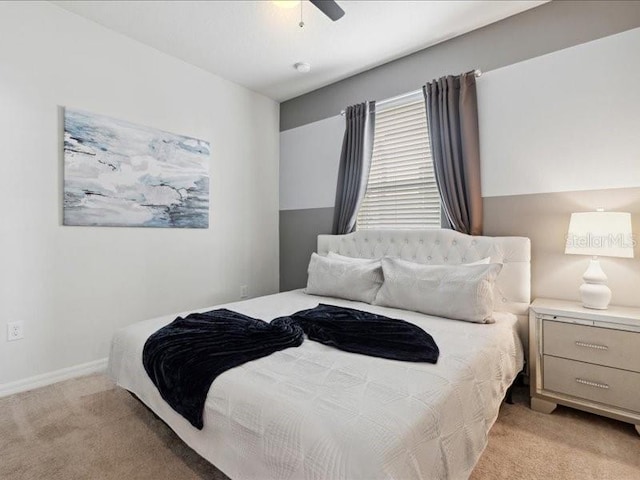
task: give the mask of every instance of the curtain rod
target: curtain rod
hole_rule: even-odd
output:
[[[422,92],[422,88],[420,88],[415,90],[408,92],[392,97],[387,98],[376,102],[376,106],[382,106],[389,103],[400,100],[404,98],[412,96]],[[476,79],[482,75],[482,71],[479,69],[475,69],[473,72]],[[340,115],[345,116],[345,110],[340,111]]]

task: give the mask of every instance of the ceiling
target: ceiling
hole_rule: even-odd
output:
[[[279,101],[287,100],[384,63],[539,5],[546,1],[338,1],[347,14],[341,19],[333,23],[306,0],[302,1],[304,28],[299,28],[300,4],[293,8],[281,8],[271,1],[73,1],[53,2],[64,8],[166,53]],[[311,63],[311,73],[299,73],[292,66],[297,62]]]

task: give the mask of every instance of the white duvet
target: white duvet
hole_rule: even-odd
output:
[[[343,352],[306,339],[300,347],[287,349],[227,371],[213,382],[205,406],[203,430],[198,430],[166,404],[147,375],[142,364],[143,345],[150,334],[173,320],[174,315],[137,323],[117,332],[113,340],[108,371],[118,385],[134,393],[175,431],[193,449],[233,479],[265,479],[463,479],[468,477],[486,445],[488,432],[495,420],[506,390],[523,366],[522,347],[516,333],[516,317],[508,313],[496,313],[496,323],[488,325],[443,319],[406,311],[311,295],[293,291],[215,307],[226,308],[267,320],[326,303],[360,309],[406,320],[419,326],[432,335],[441,350],[438,364],[402,362]]]

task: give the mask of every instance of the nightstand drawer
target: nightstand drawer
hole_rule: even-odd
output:
[[[636,333],[546,320],[543,327],[543,354],[549,355],[633,371],[640,372],[640,333]]]
[[[640,412],[640,373],[633,372],[579,362],[545,355],[544,360],[543,387],[544,389],[633,411]]]

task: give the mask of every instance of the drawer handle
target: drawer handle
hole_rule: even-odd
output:
[[[585,385],[603,389],[609,389],[609,385],[601,383],[595,382],[590,381],[579,378],[575,378],[576,382]]]
[[[604,345],[595,344],[579,341],[575,341],[575,345],[579,347],[583,347],[595,349],[600,350],[608,350],[608,346]]]

